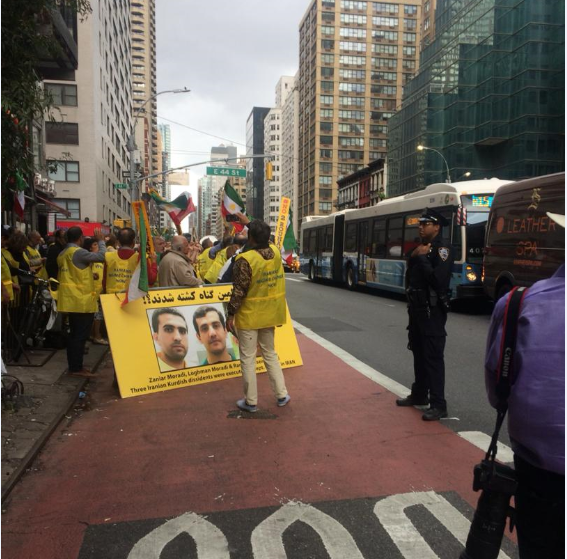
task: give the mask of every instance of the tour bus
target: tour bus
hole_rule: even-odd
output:
[[[421,241],[418,231],[418,220],[425,208],[436,209],[449,220],[450,225],[442,229],[442,235],[449,239],[455,250],[455,262],[451,279],[452,299],[483,295],[481,276],[485,231],[491,204],[496,190],[510,181],[495,179],[448,183],[438,183],[427,186],[424,190],[385,200],[374,206],[358,209],[348,209],[326,216],[312,216],[304,219],[301,228],[301,269],[311,280],[326,279],[345,284],[351,289],[362,285],[401,293],[405,291],[405,276],[407,260],[412,251]]]
[[[489,216],[484,259],[484,289],[489,297],[497,300],[509,291],[515,286],[529,286],[538,280],[550,277],[565,260],[565,230],[549,219],[546,212],[561,214],[565,214],[565,173],[558,173],[512,183],[499,189],[495,196]]]

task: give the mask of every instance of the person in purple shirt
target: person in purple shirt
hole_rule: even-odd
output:
[[[565,496],[565,267],[563,263],[551,278],[539,281],[528,289],[523,301],[519,317],[515,352],[512,367],[512,387],[508,402],[508,428],[513,451],[518,484],[515,501],[520,559],[564,558]],[[485,363],[485,379],[489,401],[494,408],[497,404],[496,385],[501,346],[504,313],[508,297],[502,297],[495,306],[489,330]],[[548,214],[550,218],[565,228],[565,216]]]

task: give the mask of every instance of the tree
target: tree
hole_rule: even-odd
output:
[[[53,13],[63,8],[73,11],[83,18],[91,12],[89,0],[2,0],[1,9],[1,66],[2,70],[1,85],[1,125],[2,143],[1,150],[2,202],[11,208],[13,196],[10,194],[17,189],[17,177],[30,178],[34,170],[34,165],[30,142],[30,127],[33,119],[52,118],[53,100],[43,89],[38,69],[40,61],[47,58],[56,59],[63,51],[53,33],[48,32]]]

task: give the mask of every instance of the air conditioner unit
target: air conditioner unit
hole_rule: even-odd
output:
[[[40,186],[42,178],[40,173],[34,173],[34,186]]]
[[[54,193],[55,191],[55,181],[53,180],[49,180],[48,183],[48,192],[50,193]]]

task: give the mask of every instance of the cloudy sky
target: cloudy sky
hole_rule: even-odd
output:
[[[207,160],[212,146],[234,143],[242,155],[245,151],[245,123],[253,106],[272,107],[275,102],[275,85],[282,75],[294,75],[298,68],[299,24],[309,4],[309,0],[288,0],[276,2],[271,0],[156,0],[157,35],[157,91],[186,87],[192,91],[187,94],[164,94],[158,98],[158,122],[171,124],[172,165],[179,166]],[[191,169],[191,192],[196,195],[197,180],[205,174],[205,165]]]

